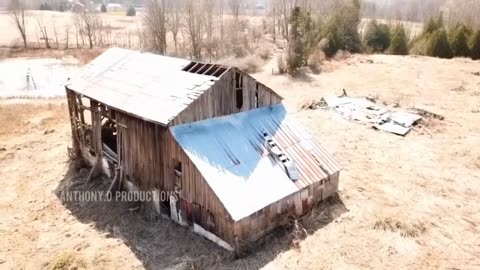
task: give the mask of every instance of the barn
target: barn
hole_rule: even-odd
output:
[[[181,225],[192,227],[194,231],[230,250],[235,250],[260,238],[293,216],[302,216],[318,203],[337,191],[340,167],[333,157],[300,125],[288,116],[280,95],[237,68],[115,48],[108,50],[88,64],[76,78],[69,79],[66,89],[72,132],[72,155],[85,159],[93,165],[89,179],[100,173],[107,174],[112,180],[111,188],[159,192],[170,191],[167,200],[156,199],[151,203],[153,208]]]

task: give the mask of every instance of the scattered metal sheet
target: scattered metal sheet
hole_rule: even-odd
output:
[[[420,115],[409,112],[396,110],[394,111],[378,105],[365,97],[356,97],[340,96],[341,97],[332,96],[328,97],[324,97],[322,101],[330,108],[334,110],[345,119],[358,122],[371,124],[374,128],[403,136],[405,136],[410,131],[414,124],[423,118]]]

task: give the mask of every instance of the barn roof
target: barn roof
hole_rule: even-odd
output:
[[[287,116],[284,106],[281,104],[262,108],[231,115],[172,127],[172,133],[182,148],[193,162],[232,217],[236,221],[248,216],[281,199],[327,177],[340,170],[339,166],[332,156],[326,152],[322,146],[298,124]],[[267,133],[286,155],[290,159],[294,161],[299,173],[298,181],[292,181],[287,174],[284,167],[277,161],[265,145],[265,137],[263,133]]]
[[[112,107],[143,119],[163,125],[167,125],[169,121],[173,118],[213,85],[218,78],[214,76],[205,75],[188,72],[181,69],[192,66],[192,62],[188,60],[117,48],[111,48],[95,59],[84,68],[79,76],[71,80],[67,86],[70,89]]]

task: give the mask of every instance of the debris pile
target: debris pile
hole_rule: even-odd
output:
[[[397,110],[394,111],[378,105],[368,98],[364,97],[348,97],[344,91],[343,96],[335,96],[325,97],[321,100],[326,104],[326,107],[333,109],[340,115],[347,120],[351,120],[369,124],[376,129],[385,131],[399,135],[405,136],[422,117],[415,113]]]

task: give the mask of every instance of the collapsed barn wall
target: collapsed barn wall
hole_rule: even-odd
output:
[[[264,85],[258,82],[251,76],[235,68],[230,68],[218,79],[213,86],[194,101],[183,111],[176,116],[169,124],[171,126],[224,116],[257,108],[265,107],[278,104],[282,101],[282,97]]]

